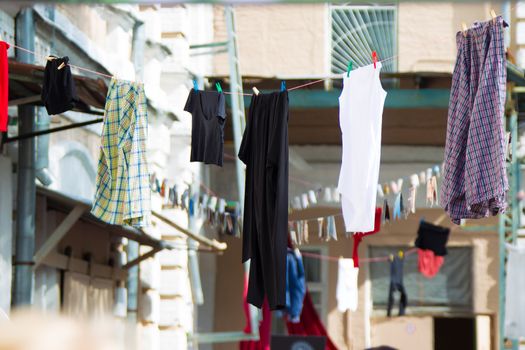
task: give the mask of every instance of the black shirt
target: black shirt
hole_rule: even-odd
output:
[[[192,114],[192,131],[191,154],[190,162],[203,162],[206,164],[215,164],[222,167],[223,161],[224,127],[226,114],[225,111],[225,98],[223,93],[212,91],[199,91],[192,89],[189,94],[184,110]]]
[[[56,58],[46,63],[42,92],[41,96],[47,111],[51,115],[59,114],[73,109],[79,101],[77,96],[76,89],[69,65],[67,65],[70,59],[66,56],[61,58]],[[65,66],[59,70],[58,68],[63,62]]]

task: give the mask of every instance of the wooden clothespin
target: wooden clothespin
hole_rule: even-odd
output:
[[[63,61],[58,67],[57,69],[59,70],[63,69],[66,65],[65,61],[64,63]]]
[[[495,9],[491,9],[490,12],[490,14],[492,18],[494,24],[496,23],[497,15],[495,11],[493,10]]]
[[[378,61],[377,57],[377,53],[376,51],[372,51],[372,58],[374,66],[374,70],[376,67],[377,61]]]
[[[461,23],[462,27],[462,32],[464,37],[467,37],[467,33],[468,29],[467,24],[464,22]]]
[[[254,93],[254,94],[258,96],[260,92],[256,87],[252,87],[252,89]]]

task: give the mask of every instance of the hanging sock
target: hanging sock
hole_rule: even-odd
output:
[[[293,198],[292,203],[292,207],[294,210],[298,210],[302,209],[301,202],[301,198],[298,196],[297,196]]]
[[[325,203],[329,203],[333,202],[332,193],[332,189],[328,187],[327,186],[324,190],[323,200]]]
[[[340,201],[340,194],[338,190],[336,189],[338,188],[333,188],[332,191],[332,198],[334,202],[339,203]]]
[[[336,241],[337,241],[337,233],[336,228],[335,217],[333,216],[329,216],[327,219],[327,232],[328,240],[332,239]]]
[[[401,193],[398,193],[396,196],[395,200],[394,205],[393,219],[396,220],[401,218],[402,210],[402,204],[401,197]]]
[[[301,196],[301,201],[302,209],[304,209],[308,208],[309,205],[308,196],[306,193],[303,193]]]
[[[427,182],[427,193],[426,197],[427,205],[430,205],[432,208],[434,205],[438,205],[437,188],[437,179],[435,176],[431,176]]]
[[[313,190],[309,190],[311,191],[308,191],[308,195],[309,203],[312,204],[316,204],[317,202],[317,198],[315,192]]]
[[[318,237],[319,239],[324,241],[326,236],[324,230],[324,218],[322,217],[318,218],[317,217],[318,229]]]
[[[309,235],[308,220],[304,220],[303,223],[303,238],[305,243],[308,243],[309,241]]]

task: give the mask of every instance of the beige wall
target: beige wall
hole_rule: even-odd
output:
[[[325,27],[327,14],[325,4],[298,4],[290,5],[282,4],[280,5],[241,5],[235,7],[236,20],[241,68],[241,73],[245,76],[307,76],[325,73],[326,32]],[[227,37],[222,5],[215,8],[215,41],[224,41]],[[217,75],[229,75],[228,54],[216,55],[214,71]]]
[[[488,3],[477,2],[464,4],[460,3],[400,2],[398,6],[398,52],[399,56],[398,67],[400,72],[411,71],[435,71],[452,72],[456,57],[456,34],[461,28],[461,23],[465,22],[468,26],[475,21],[486,20],[490,18],[489,12],[492,6]],[[495,12],[500,12],[498,6],[494,5]]]

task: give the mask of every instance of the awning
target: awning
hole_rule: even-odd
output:
[[[65,218],[55,229],[35,253],[34,258],[35,267],[43,263],[54,266],[58,268],[63,268],[70,263],[67,256],[54,252],[56,245],[62,240],[77,221],[82,220],[102,228],[104,232],[108,232],[112,236],[124,237],[131,240],[135,241],[141,245],[152,247],[150,251],[129,262],[120,269],[125,271],[164,249],[189,249],[186,245],[182,246],[181,245],[152,237],[142,230],[127,226],[113,225],[108,224],[96,218],[90,213],[91,203],[83,199],[75,198],[41,186],[37,186],[37,195],[46,196],[46,203],[47,207],[67,214]],[[153,215],[157,218],[175,229],[179,232],[198,242],[199,246],[195,250],[214,252],[221,252],[227,248],[226,244],[194,233],[181,227],[159,213],[154,212]],[[81,265],[83,261],[76,261],[77,265]],[[123,273],[117,273],[120,277]]]

